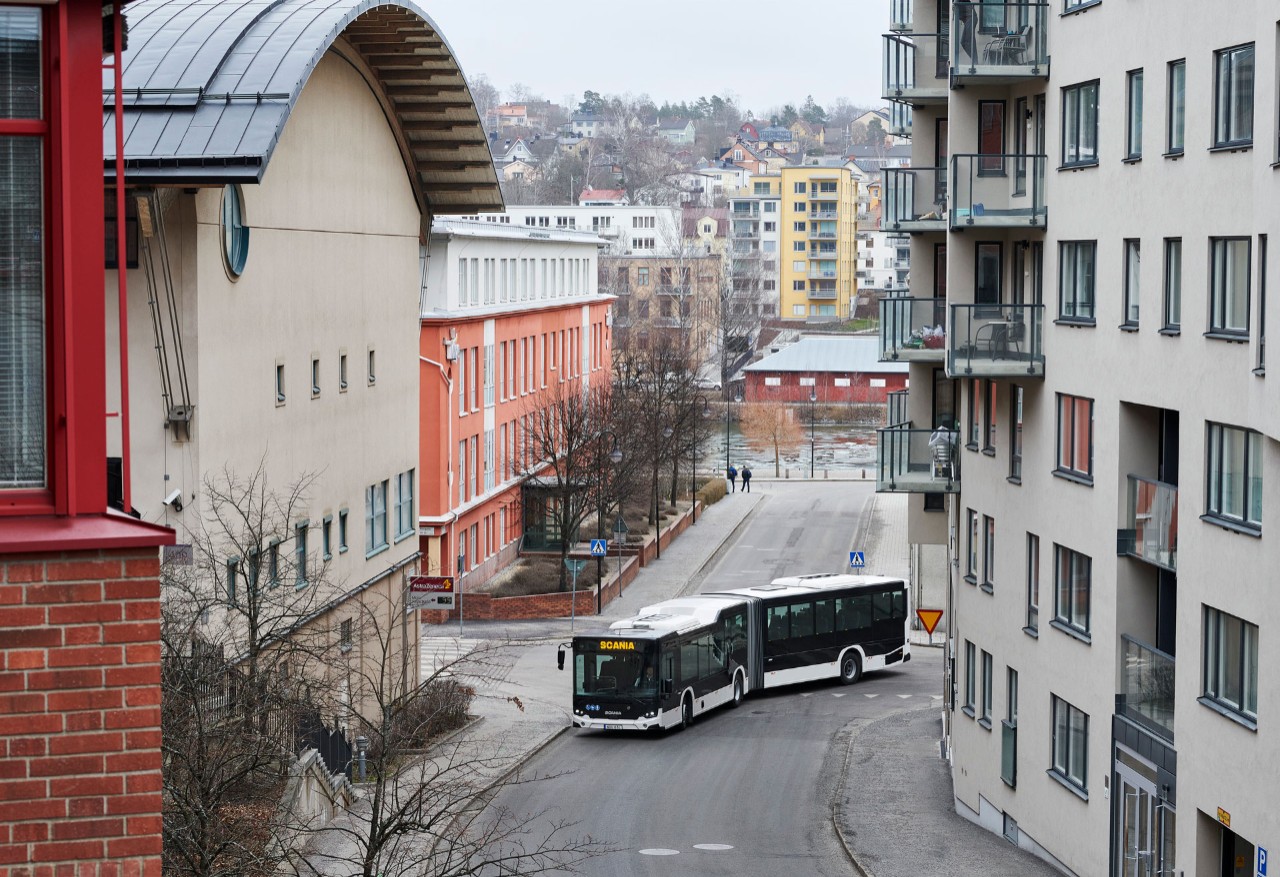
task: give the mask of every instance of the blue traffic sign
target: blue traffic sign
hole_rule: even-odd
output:
[[[607,555],[607,539],[590,539],[590,552],[593,557],[603,557]]]
[[[864,551],[850,551],[850,568],[860,569],[865,568],[866,564]]]
[[[1257,877],[1266,877],[1267,873],[1267,849],[1258,846],[1257,851]]]

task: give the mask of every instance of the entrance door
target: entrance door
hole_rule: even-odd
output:
[[[1155,796],[1152,789],[1146,788],[1145,782],[1126,775],[1121,769],[1117,773],[1119,794],[1118,805],[1120,809],[1116,874],[1120,877],[1155,877],[1154,865],[1155,853],[1154,839],[1155,809]]]

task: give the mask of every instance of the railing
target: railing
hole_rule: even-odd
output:
[[[890,260],[890,268],[897,270],[905,270],[910,268],[910,259],[895,259]]]
[[[889,135],[896,137],[912,137],[913,110],[911,104],[900,101],[890,101],[890,108]]]
[[[1118,538],[1119,553],[1133,557],[1172,571],[1177,570],[1178,486],[1133,475],[1128,475],[1128,503],[1127,516]]]
[[[824,288],[811,288],[807,293],[807,297],[811,299],[822,300],[835,300],[838,296],[838,291],[833,288],[828,289]]]
[[[837,200],[839,197],[839,189],[826,190],[811,188],[809,195],[810,200],[820,200],[824,201]]]
[[[928,359],[941,360],[945,355],[946,300],[942,298],[882,298],[879,303],[880,361],[888,361],[902,359]]]
[[[1120,691],[1117,696],[1117,712],[1170,742],[1174,739],[1175,658],[1126,634],[1121,637],[1122,654]]]
[[[656,287],[656,292],[660,295],[672,295],[681,296],[688,295],[692,289],[689,285],[667,284],[661,284]]]
[[[837,256],[837,249],[834,244],[822,243],[811,245],[810,254],[810,258],[817,258],[821,257],[834,258]]]
[[[838,271],[834,269],[824,269],[810,268],[808,275],[809,279],[838,279]]]
[[[979,2],[952,4],[950,36],[951,44],[950,55],[955,61],[954,73],[959,81],[967,77],[1000,76],[1044,77],[1048,75],[1047,30],[1046,26],[1049,16],[1049,3],[1014,2],[1000,3],[983,0]]]
[[[877,430],[877,492],[941,493],[958,493],[960,486],[960,459],[957,449],[958,433],[943,429],[933,431],[895,426]]]
[[[1017,777],[1017,726],[1016,721],[1002,720],[1001,725],[1001,779],[1012,787],[1016,787]]]
[[[813,228],[809,232],[809,240],[833,240],[837,238],[838,234],[836,231],[814,230]]]
[[[894,31],[908,31],[912,29],[913,23],[913,0],[891,0],[890,29]]]
[[[809,219],[816,219],[833,220],[839,218],[839,210],[814,210],[809,213]]]
[[[1044,154],[1001,153],[997,154],[958,154],[952,156],[950,212],[951,228],[979,227],[1045,227],[1047,220],[1044,180],[1047,158]]]
[[[732,218],[753,218],[759,216],[760,212],[758,203],[753,202],[748,205],[735,204],[731,214]]]
[[[951,304],[946,343],[948,375],[954,376],[975,374],[990,377],[1044,376],[1043,324],[1044,306],[1037,304],[982,304]]]
[[[889,391],[887,395],[887,414],[889,426],[901,426],[910,422],[907,416],[909,393],[908,389]]]
[[[885,207],[883,215],[883,230],[945,230],[947,206],[947,169],[943,167],[929,168],[888,168],[884,169],[885,181]]]
[[[949,91],[949,47],[945,35],[933,34],[914,34],[910,35],[886,34],[883,38],[884,42],[882,98],[887,99],[919,103],[946,103]]]

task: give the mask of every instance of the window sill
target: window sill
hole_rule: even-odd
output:
[[[1201,521],[1233,532],[1258,538],[1262,535],[1261,527],[1207,513],[1200,516]]]
[[[1082,788],[1070,779],[1056,770],[1051,768],[1046,771],[1049,776],[1078,797],[1084,801],[1088,801],[1089,798],[1087,790]]]
[[[1006,479],[1007,482],[1014,485],[1021,486],[1022,482],[1020,476],[1009,475]]]
[[[1055,619],[1049,622],[1051,626],[1073,638],[1078,640],[1087,645],[1091,645],[1091,637],[1092,636]]]
[[[332,558],[332,552],[324,552],[322,555],[322,559],[325,561],[330,561]]]
[[[1122,159],[1122,164],[1130,165],[1139,164],[1142,160],[1142,155],[1132,155],[1134,156],[1129,156]]]
[[[349,653],[352,649],[352,644],[344,644],[340,646],[340,651],[343,655]]]
[[[346,545],[340,547],[338,553],[340,554],[344,554],[348,552],[348,546],[344,546]]]
[[[1261,366],[1253,369],[1252,374],[1258,377],[1265,377],[1265,367]]]
[[[988,731],[991,731],[992,727],[992,723],[989,717],[978,718],[977,723],[978,725]]]
[[[1183,158],[1184,152],[1181,148],[1177,150],[1166,151],[1163,155],[1164,158],[1173,161]]]
[[[977,580],[976,575],[968,574],[962,577],[964,581],[971,585],[977,585]]]
[[[1039,633],[1038,628],[1030,627],[1031,626],[1026,626],[1022,629],[1025,634],[1034,639],[1039,639]]]
[[[1094,485],[1093,477],[1087,476],[1067,470],[1061,469],[1055,469],[1052,473],[1054,477],[1075,483],[1090,487]]]
[[[1089,0],[1089,2],[1080,3],[1079,5],[1072,6],[1064,10],[1059,17],[1062,18],[1085,12],[1093,7],[1101,4],[1101,0]]]
[[[1244,152],[1251,151],[1253,147],[1253,140],[1232,143],[1216,144],[1208,149],[1208,153],[1223,153]]]
[[[981,590],[988,594],[994,594],[994,588],[993,583],[989,582],[984,582],[979,585]]]
[[[965,447],[967,451],[977,452],[979,448],[976,442],[974,443],[966,443]]]
[[[366,553],[365,556],[366,560],[367,560],[389,550],[391,544],[385,543],[380,546]]]
[[[1078,171],[1083,169],[1096,168],[1100,165],[1096,159],[1091,161],[1081,162],[1060,165],[1057,169],[1058,172],[1071,171]]]
[[[1075,328],[1080,328],[1085,327],[1092,328],[1096,327],[1096,319],[1090,318],[1083,318],[1061,317],[1053,321],[1055,325],[1065,326]]]
[[[1249,340],[1249,336],[1247,332],[1242,333],[1226,331],[1210,331],[1203,333],[1203,337],[1210,339],[1238,343],[1247,344]]]
[[[392,544],[397,544],[407,538],[411,537],[415,533],[411,530],[403,533],[396,534],[392,540]]]
[[[1157,331],[1159,335],[1170,337],[1177,337],[1181,335],[1180,327],[1172,326],[1167,326]]]
[[[992,447],[983,447],[981,451],[982,454],[989,457],[995,457],[996,453],[995,449]]]
[[[963,706],[961,711],[970,718],[972,719],[976,717],[976,711],[974,707],[970,705]]]
[[[1245,728],[1256,733],[1257,729],[1257,722],[1255,718],[1251,718],[1226,705],[1205,696],[1197,697],[1197,702],[1209,709],[1235,722]]]
[[[1140,330],[1138,324],[1132,323],[1126,323],[1118,325],[1119,331],[1130,333],[1136,333]]]

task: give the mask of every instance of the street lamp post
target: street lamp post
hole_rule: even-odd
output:
[[[816,387],[811,388],[809,400],[811,404],[811,468],[810,477],[813,478],[815,473],[815,434],[816,412],[816,402],[817,400]]]
[[[661,510],[662,498],[658,491],[658,485],[655,480],[654,488],[655,494],[653,498],[654,502],[654,513],[656,533],[655,548],[655,559],[661,559],[661,524],[662,514]],[[664,443],[670,440],[674,433],[672,426],[665,426],[662,432]],[[675,483],[673,480],[672,492],[674,501],[675,491]],[[678,461],[678,456],[673,455],[673,459]]]
[[[601,593],[603,585],[603,558],[597,555],[596,616],[601,615]],[[613,439],[613,447],[608,456],[610,462],[615,468],[623,461],[623,453],[618,444],[616,435],[607,431],[601,435],[610,435]],[[606,502],[605,494],[608,492],[602,488],[597,516],[597,538],[604,538],[603,519]],[[608,469],[602,473],[602,479],[606,485],[609,479]],[[620,503],[619,512],[621,513]]]
[[[696,468],[698,459],[698,432],[697,428],[692,428],[693,435],[691,445],[692,460],[691,465],[691,497],[692,523],[696,524],[697,520],[696,510],[697,496]],[[697,394],[694,400],[701,405],[699,413],[704,420],[710,414],[709,403],[705,395]]]
[[[725,476],[727,480],[730,460],[730,421],[729,417],[730,407],[728,398],[726,394],[725,419],[726,436],[725,445]],[[733,398],[734,403],[742,403],[742,396],[740,391],[735,391]]]

